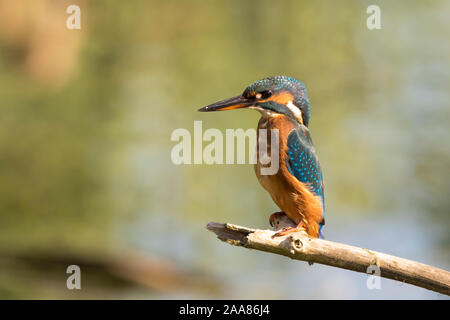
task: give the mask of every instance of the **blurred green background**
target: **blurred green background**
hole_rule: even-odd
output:
[[[193,120],[203,120],[203,128],[255,128],[260,114],[248,110],[204,115],[195,111],[204,105],[241,93],[249,83],[271,75],[289,75],[306,83],[313,109],[310,128],[324,172],[327,226],[323,229],[326,238],[396,255],[450,270],[450,193],[450,35],[450,1],[129,1],[0,1],[0,298],[65,298],[234,298],[238,299],[367,298],[445,298],[437,293],[384,279],[381,291],[366,288],[366,275],[318,265],[311,266],[279,256],[232,247],[220,242],[204,228],[209,221],[227,222],[268,229],[268,216],[277,209],[266,192],[259,186],[251,165],[174,165],[170,160],[172,130],[183,128],[193,131]],[[66,289],[66,267],[72,264],[82,267],[82,290]],[[366,26],[366,8],[372,4],[380,5],[382,29],[370,31]],[[81,7],[81,30],[66,29],[66,7],[74,3]]]

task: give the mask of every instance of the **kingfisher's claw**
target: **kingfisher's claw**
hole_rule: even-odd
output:
[[[306,231],[303,221],[302,221],[295,227],[287,227],[271,236],[273,238],[281,236],[284,236],[289,234],[294,233],[301,231]]]

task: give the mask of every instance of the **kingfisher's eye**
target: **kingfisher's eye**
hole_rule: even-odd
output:
[[[269,98],[272,94],[273,93],[269,90],[265,90],[267,91],[263,91],[259,94],[261,94],[261,99],[265,99]]]

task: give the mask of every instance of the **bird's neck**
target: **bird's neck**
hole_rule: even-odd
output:
[[[289,127],[290,128],[300,126],[304,125],[303,124],[289,116],[283,114],[271,112],[264,112],[266,113],[261,112],[261,117],[258,123],[258,129],[281,129]]]

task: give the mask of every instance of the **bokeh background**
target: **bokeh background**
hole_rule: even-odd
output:
[[[251,165],[174,165],[170,160],[172,130],[183,127],[193,132],[193,120],[203,120],[203,128],[255,128],[260,114],[246,110],[209,114],[197,113],[199,107],[241,93],[249,83],[270,75],[289,75],[306,83],[312,106],[311,133],[324,171],[326,198],[326,238],[383,252],[450,269],[450,192],[450,35],[450,1],[144,1],[16,1],[0,0],[0,298],[76,299],[81,298],[197,298],[278,299],[331,298],[354,299],[409,298],[446,299],[443,295],[384,279],[381,290],[367,290],[367,275],[290,260],[279,256],[232,247],[217,240],[204,226],[210,221],[227,222],[267,229],[269,214],[278,210],[266,192],[259,186]],[[82,267],[82,290],[66,289],[66,267],[72,264]],[[66,29],[67,7],[73,3],[81,7],[81,30]],[[366,8],[372,4],[380,5],[382,30],[368,30]]]

